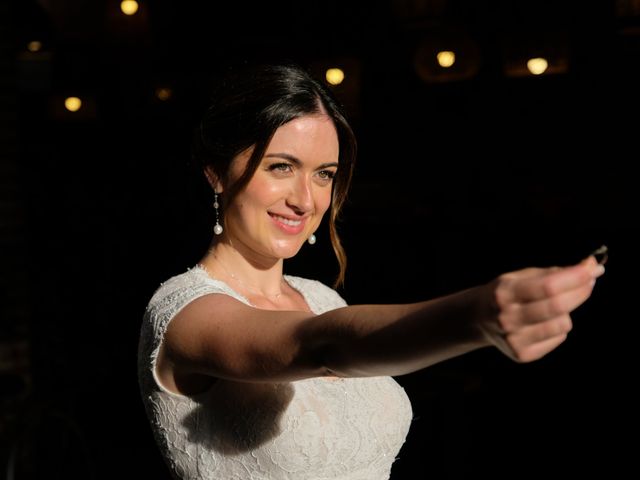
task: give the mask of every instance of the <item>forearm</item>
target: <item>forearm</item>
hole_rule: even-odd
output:
[[[315,347],[328,374],[349,377],[388,375],[403,375],[490,344],[476,326],[487,313],[485,308],[481,306],[479,291],[480,287],[474,288],[425,302],[400,305],[359,305],[346,307],[331,311],[316,317],[305,329],[304,337],[317,342]]]

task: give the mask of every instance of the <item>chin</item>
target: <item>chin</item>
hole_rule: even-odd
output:
[[[285,259],[291,258],[298,254],[298,253],[302,247],[303,243],[297,243],[293,244],[288,242],[286,245],[279,244],[273,246],[272,250],[276,256],[280,258]]]

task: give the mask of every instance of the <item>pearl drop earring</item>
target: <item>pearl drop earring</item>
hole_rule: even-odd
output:
[[[216,223],[213,230],[215,235],[220,235],[223,231],[223,227],[220,225],[219,220],[219,210],[218,195],[216,191],[214,189],[214,201],[213,206],[215,210],[216,219]]]
[[[312,235],[307,240],[310,245],[312,245],[316,243],[316,236],[314,234],[310,234]]]

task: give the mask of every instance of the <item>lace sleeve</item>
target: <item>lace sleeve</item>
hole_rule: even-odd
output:
[[[181,274],[173,277],[161,284],[159,288],[155,291],[145,311],[141,328],[138,355],[138,371],[140,381],[145,391],[154,390],[161,387],[155,375],[155,367],[159,351],[166,331],[171,320],[190,302],[202,296],[213,293],[231,294],[222,282],[211,280],[206,282],[192,275]]]

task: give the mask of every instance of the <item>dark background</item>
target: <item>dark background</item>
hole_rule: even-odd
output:
[[[637,180],[640,37],[640,6],[631,0],[590,2],[389,0],[385,1],[143,2],[136,16],[124,17],[117,1],[0,1],[0,149],[0,285],[0,476],[14,469],[14,478],[168,478],[141,407],[136,378],[137,335],[146,303],[159,283],[195,264],[210,241],[213,214],[200,182],[187,169],[191,131],[206,105],[211,81],[228,65],[257,60],[298,62],[320,76],[326,67],[342,66],[347,80],[334,90],[347,109],[360,143],[357,172],[340,229],[350,261],[343,295],[349,303],[415,302],[485,282],[503,272],[532,265],[565,265],[579,260],[603,243],[610,247],[610,262],[591,299],[574,313],[575,329],[563,345],[537,363],[516,364],[488,348],[397,379],[411,397],[416,420],[392,470],[392,479],[538,478],[542,475],[572,477],[589,473],[614,478],[630,469],[638,417],[632,363],[636,347]],[[332,283],[337,272],[326,230],[320,229],[317,243],[286,264],[286,271]],[[450,71],[414,59],[440,45],[454,45],[459,61]],[[550,58],[549,75],[526,75],[521,64],[532,54]],[[61,106],[67,94],[82,97],[84,107],[73,115]],[[162,102],[155,94],[157,88],[170,88],[172,97]],[[25,48],[33,39],[43,42],[39,53]]]

